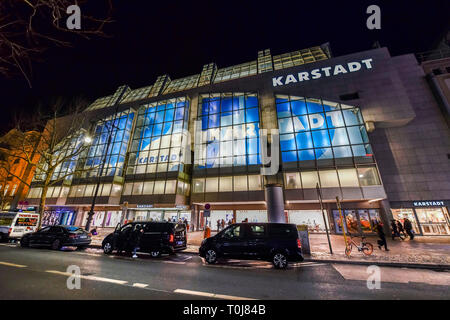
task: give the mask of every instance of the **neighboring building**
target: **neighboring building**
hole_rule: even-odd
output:
[[[341,200],[347,227],[352,232],[374,232],[374,220],[382,219],[387,226],[391,218],[410,217],[418,233],[434,235],[450,234],[448,210],[450,199],[449,129],[427,84],[424,73],[413,54],[391,57],[387,48],[380,48],[333,58],[328,44],[280,55],[271,55],[270,50],[260,51],[256,60],[238,65],[219,69],[214,63],[206,64],[199,74],[172,81],[168,75],[159,76],[153,85],[133,90],[122,86],[113,95],[97,99],[85,112],[96,123],[89,130],[95,134],[90,151],[69,165],[75,172],[73,179],[49,190],[48,215],[55,221],[84,225],[98,178],[97,166],[106,159],[93,225],[111,227],[124,220],[153,220],[187,218],[196,229],[205,226],[204,204],[211,204],[209,221],[213,230],[218,219],[238,221],[267,221],[267,207],[264,189],[267,184],[280,184],[283,188],[285,222],[309,225],[310,232],[324,232],[324,224],[315,185],[320,183],[327,221],[335,233],[342,233],[336,202],[337,195]],[[280,129],[280,171],[274,176],[262,176],[259,129]],[[37,178],[28,196],[28,202],[38,203],[39,183]],[[108,143],[108,129],[112,122],[116,123],[109,150],[105,153]],[[188,137],[187,130],[191,135],[191,153],[182,146]],[[86,174],[78,174],[76,169],[95,168]],[[190,165],[189,158],[198,160]]]
[[[24,158],[26,157],[23,151],[23,145],[17,145],[17,142],[23,140],[22,135],[15,129],[13,129],[0,138],[0,188],[1,210],[14,210],[18,208],[25,208],[26,204],[22,203],[28,193],[29,189],[28,185],[31,183],[34,173],[34,166],[28,163]],[[35,154],[32,163],[36,163],[39,159],[38,154]],[[30,131],[25,133],[25,135],[32,135],[36,132]]]

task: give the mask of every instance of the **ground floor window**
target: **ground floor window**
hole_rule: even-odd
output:
[[[422,231],[423,235],[449,235],[450,233],[448,217],[448,213],[446,207],[440,208],[425,208],[415,209]]]
[[[108,211],[106,215],[105,225],[103,226],[108,227],[114,227],[119,223],[121,222],[122,211]]]
[[[210,212],[210,216],[207,221],[212,222],[207,224],[214,230],[221,230],[222,226],[221,221],[224,220],[224,226],[228,226],[229,222],[233,220],[233,210],[213,210]],[[220,225],[218,225],[218,221],[220,221]]]
[[[298,225],[308,225],[308,231],[311,233],[319,233],[326,232],[325,225],[323,218],[323,215],[320,210],[288,210],[288,219],[289,223],[292,223]],[[326,223],[329,226],[326,210],[324,210],[325,219],[327,219]]]
[[[248,222],[268,222],[267,211],[265,210],[236,210],[236,221],[237,223],[245,221]]]
[[[42,224],[43,226],[56,225],[73,225],[75,221],[76,215],[75,211],[69,210],[46,210],[43,217]]]
[[[380,221],[380,216],[379,209],[346,209],[342,211],[342,215],[345,222],[343,225],[338,210],[333,210],[333,216],[335,228],[336,233],[343,233],[342,228],[343,227],[346,233],[362,234],[363,233],[376,233],[376,223]]]
[[[92,216],[91,225],[92,226],[98,227],[102,227],[105,217],[105,211],[95,211],[94,215]],[[87,220],[89,216],[88,212],[85,212],[84,217],[85,215],[85,221],[84,225],[86,225],[87,221]]]
[[[178,212],[176,211],[165,211],[164,214],[164,218],[163,218],[165,221],[176,222],[178,221]]]

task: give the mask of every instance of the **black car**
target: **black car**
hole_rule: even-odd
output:
[[[180,224],[168,222],[140,221],[126,224],[122,227],[119,223],[114,232],[108,235],[102,242],[102,247],[105,254],[109,254],[113,252],[113,250],[131,252],[134,248],[130,240],[131,234],[136,229],[138,225],[142,227],[144,231],[140,240],[139,248],[139,252],[145,252],[150,253],[153,257],[157,257],[164,253],[172,254],[178,251],[186,249],[187,243],[186,228],[184,224]]]
[[[91,235],[85,230],[79,227],[59,225],[49,226],[43,228],[36,232],[26,234],[21,238],[20,243],[22,247],[29,247],[46,246],[51,248],[57,250],[64,246],[75,246],[80,249],[86,248],[91,242]]]
[[[199,255],[204,258],[210,264],[215,263],[218,258],[249,259],[259,259],[273,262],[274,268],[286,268],[289,261],[303,261],[301,249],[301,244],[295,224],[271,223],[239,223],[230,226],[213,236],[204,240],[199,249]]]

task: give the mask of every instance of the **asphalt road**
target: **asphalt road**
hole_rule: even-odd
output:
[[[24,248],[9,244],[0,244],[0,299],[168,299],[239,299],[243,298],[258,299],[428,299],[450,299],[450,273],[427,270],[388,268],[381,268],[381,282],[380,289],[367,289],[367,266],[336,265],[321,263],[305,263],[292,265],[286,270],[276,270],[268,263],[256,261],[227,261],[211,266],[207,265],[197,256],[186,254],[179,254],[154,259],[144,254],[137,259],[126,256],[104,255],[99,249],[88,249],[84,251],[77,251],[71,248],[55,251],[46,249]],[[80,289],[68,289],[67,282],[70,275],[67,271],[68,267],[74,265],[80,268]]]

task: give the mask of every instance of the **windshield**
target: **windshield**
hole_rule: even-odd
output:
[[[15,226],[36,226],[37,224],[38,219],[36,218],[30,218],[18,217],[16,221]]]

